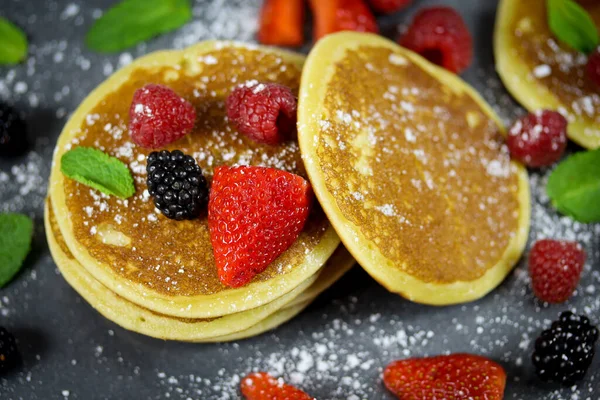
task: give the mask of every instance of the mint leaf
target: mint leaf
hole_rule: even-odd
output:
[[[28,217],[21,214],[4,214],[0,213],[0,288],[5,286],[17,273],[21,269],[23,262],[30,250],[33,232],[33,221]]]
[[[61,159],[61,170],[64,175],[83,184],[96,189],[106,194],[113,195],[122,198],[127,198],[132,196],[135,192],[135,190],[133,178],[127,166],[118,159],[110,156],[97,149],[86,147],[78,147],[65,153]]]
[[[596,49],[600,41],[598,31],[593,20],[587,11],[573,0],[547,0],[548,18],[548,24],[553,34],[561,41],[565,43],[574,49],[587,54]]]
[[[88,47],[99,52],[113,52],[123,50],[137,43],[151,38],[158,35],[178,28],[190,20],[192,16],[189,0],[124,0],[111,8],[98,20],[94,24],[86,35],[85,42]]]
[[[22,30],[3,17],[0,17],[0,65],[5,64],[15,64],[22,61],[27,56],[28,43],[25,35]]]
[[[600,221],[600,149],[577,153],[559,164],[548,179],[547,193],[556,208],[563,213],[581,222],[593,222]]]

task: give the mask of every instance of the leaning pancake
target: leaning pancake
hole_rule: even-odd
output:
[[[458,77],[385,39],[374,35],[354,33],[341,33],[329,36],[318,43],[308,57],[303,74],[299,103],[299,142],[309,177],[322,206],[346,247],[362,267],[387,288],[417,302],[440,305],[469,301],[483,296],[499,284],[511,270],[524,249],[529,225],[529,193],[526,170],[511,161],[503,141],[503,128],[494,113],[476,93]]]
[[[542,0],[501,0],[497,14],[494,47],[497,70],[506,87],[517,100],[529,110],[548,109],[558,110],[569,118],[568,134],[571,139],[583,146],[591,149],[600,147],[600,98],[598,90],[586,76],[585,70],[587,59],[586,55],[570,49],[555,38],[548,27],[546,1]],[[582,4],[596,22],[596,26],[600,26],[600,3],[589,1]]]
[[[325,262],[340,242],[320,208],[315,207],[297,241],[247,286],[236,289],[226,288],[218,279],[205,215],[194,221],[176,221],[168,219],[156,211],[146,189],[145,159],[149,151],[132,144],[127,128],[129,108],[134,91],[148,83],[159,83],[170,87],[193,104],[197,112],[196,128],[191,134],[167,147],[168,150],[179,149],[194,156],[210,182],[215,166],[239,164],[271,166],[306,176],[297,143],[293,140],[276,146],[259,144],[237,133],[228,122],[224,105],[226,97],[235,86],[250,80],[277,82],[298,90],[303,56],[271,49],[225,42],[205,42],[182,51],[169,51],[154,53],[139,59],[116,73],[90,94],[75,112],[61,134],[54,158],[49,190],[59,226],[69,249],[80,264],[96,279],[123,298],[162,314],[187,318],[210,318],[250,309],[270,302],[291,291],[314,274]],[[79,183],[64,177],[60,171],[60,161],[63,153],[74,146],[87,146],[99,148],[129,165],[135,179],[136,193],[128,201],[106,196]]]
[[[157,338],[170,340],[189,341],[218,342],[220,336],[228,335],[251,328],[289,304],[296,297],[316,283],[319,273],[315,274],[288,293],[267,304],[246,311],[210,319],[191,319],[167,316],[154,312],[130,302],[111,291],[94,278],[71,254],[58,227],[56,219],[48,205],[46,205],[45,226],[49,245],[53,258],[66,281],[93,307],[105,317],[126,329]]]

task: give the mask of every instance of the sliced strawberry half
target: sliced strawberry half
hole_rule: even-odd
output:
[[[239,167],[219,167],[215,169],[208,206],[208,222],[215,261],[219,277],[222,283],[231,287],[239,287],[248,283],[296,241],[307,220],[313,195],[310,184],[303,177],[278,169],[250,166]]]
[[[310,0],[310,4],[314,17],[314,40],[316,41],[326,35],[332,33],[345,30],[352,31],[378,33],[378,28],[376,20],[366,3],[362,0]]]
[[[277,379],[265,372],[251,373],[241,381],[241,391],[246,400],[314,400],[314,398],[297,388],[288,384],[284,383],[282,379]]]
[[[467,354],[454,354],[452,355],[409,359],[393,362],[384,369],[383,379],[386,387],[401,400],[472,399],[502,400],[506,382],[506,375],[502,367],[492,360],[479,356]]]
[[[304,41],[303,27],[304,21],[304,5],[303,0],[265,0],[262,7],[260,17],[260,26],[258,36],[259,43],[270,45],[291,46],[301,46]]]

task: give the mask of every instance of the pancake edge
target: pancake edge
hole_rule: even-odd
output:
[[[318,132],[319,127],[314,115],[319,115],[315,102],[303,101],[309,96],[323,100],[326,89],[326,84],[316,88],[310,83],[321,81],[325,82],[329,81],[333,72],[332,68],[326,71],[318,68],[312,68],[313,63],[333,65],[349,49],[364,45],[388,48],[403,55],[439,80],[453,89],[463,91],[473,99],[487,115],[495,121],[504,135],[505,130],[500,119],[491,108],[472,87],[455,75],[430,63],[418,55],[403,48],[388,40],[373,34],[343,32],[330,35],[318,42],[308,56],[303,73],[299,99],[298,118],[299,143],[307,171],[315,192],[329,219],[346,247],[364,269],[384,287],[414,302],[431,305],[447,305],[468,302],[481,298],[498,286],[512,270],[524,251],[528,236],[530,221],[530,195],[527,171],[522,165],[513,161],[511,163],[517,170],[519,211],[518,228],[497,264],[492,267],[480,278],[470,281],[459,281],[451,283],[432,283],[424,282],[393,267],[392,263],[378,252],[375,245],[363,235],[357,227],[345,218],[337,206],[335,199],[329,192],[319,172],[316,146],[312,132]]]
[[[53,157],[48,190],[48,195],[52,197],[52,206],[62,233],[69,249],[77,260],[98,280],[112,291],[124,298],[141,306],[161,314],[185,318],[212,318],[248,310],[270,302],[294,289],[301,282],[317,271],[326,261],[341,242],[333,227],[329,226],[320,241],[311,254],[307,255],[303,264],[295,267],[292,271],[265,282],[254,282],[241,288],[227,289],[217,294],[192,296],[168,296],[160,294],[141,284],[128,281],[110,271],[92,257],[84,246],[77,241],[73,233],[63,186],[64,178],[60,170],[60,160],[66,145],[75,135],[83,119],[98,102],[102,98],[127,81],[131,73],[138,67],[149,68],[176,64],[190,56],[196,56],[210,51],[236,47],[276,54],[301,68],[306,58],[302,55],[274,48],[229,41],[205,41],[181,50],[158,51],[139,58],[113,74],[95,88],[80,104],[63,129],[56,145]],[[277,293],[271,290],[272,285],[278,288]],[[250,301],[248,297],[249,292],[252,296]]]
[[[530,72],[526,64],[512,52],[513,47],[513,40],[510,28],[512,21],[517,17],[517,10],[520,0],[501,0],[498,7],[495,25],[493,46],[496,63],[496,70],[509,93],[530,112],[542,109],[558,110],[560,107],[567,108],[554,93],[539,81],[527,78]],[[600,147],[600,125],[587,122],[581,118],[576,118],[573,122],[570,121],[567,128],[568,137],[578,144],[588,149],[594,149]],[[596,138],[585,134],[585,129],[593,129],[599,134]]]

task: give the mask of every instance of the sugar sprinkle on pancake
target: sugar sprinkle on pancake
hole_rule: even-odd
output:
[[[550,109],[559,111],[569,119],[568,133],[570,138],[582,146],[592,149],[600,147],[600,99],[598,88],[586,73],[587,57],[561,43],[551,32],[547,22],[547,10],[545,1],[501,0],[496,21],[494,44],[497,71],[508,90],[528,110]],[[596,26],[600,26],[600,3],[591,1],[580,4],[591,14]]]
[[[309,176],[316,194],[345,245],[361,265],[384,286],[415,301],[433,304],[448,304],[477,299],[497,286],[510,271],[523,251],[529,226],[529,196],[526,172],[523,167],[511,161],[503,141],[503,128],[489,107],[460,79],[391,42],[373,35],[341,32],[319,42],[309,56],[303,74],[299,110],[299,141]]]

